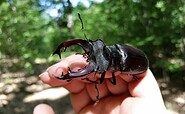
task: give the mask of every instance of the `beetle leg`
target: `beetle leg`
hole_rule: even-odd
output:
[[[138,80],[139,78],[134,74],[130,75],[132,74],[127,74],[128,76],[132,76],[133,78],[133,80]]]
[[[92,83],[99,84],[99,82],[92,80],[91,80],[88,78],[84,78],[81,80],[85,80],[84,79]]]
[[[101,76],[99,84],[102,84],[104,80],[106,72],[107,71],[104,71]]]
[[[93,81],[87,78],[86,79],[86,80],[96,84],[102,84],[104,80],[105,76],[106,71],[105,73],[104,71],[101,75],[101,77],[99,81]],[[96,74],[96,73],[95,72],[95,74]]]
[[[112,74],[112,79],[114,80],[108,79],[113,85],[116,85],[116,78],[114,72]]]
[[[83,78],[83,81],[85,79],[90,82],[93,83],[98,84],[102,84],[104,80],[105,76],[105,73],[107,72],[103,72],[99,81],[95,81],[91,80],[88,78]],[[94,77],[96,75],[96,71],[95,73]]]
[[[82,79],[83,81],[84,79],[92,83],[99,84],[97,81],[91,80],[87,77]],[[98,72],[95,72],[94,77],[96,80],[95,76],[96,78],[96,73]]]
[[[60,80],[64,80],[64,76],[63,71],[60,77],[59,76],[55,76],[53,73],[52,76]],[[66,78],[67,82],[69,82],[73,79],[67,79]]]
[[[98,84],[102,84],[105,78],[105,76],[106,72],[103,72],[102,74],[99,82],[90,80],[91,79],[86,78],[86,80],[91,82],[94,83]],[[113,72],[112,74],[112,79],[114,80],[108,79],[113,85],[116,85],[116,78]]]
[[[133,75],[133,79],[136,80],[138,80],[138,77],[135,75]]]
[[[60,77],[59,76],[55,76],[53,73],[52,76],[60,80],[62,80],[64,75],[63,76],[63,71]]]
[[[97,92],[96,100],[98,103],[99,99],[99,90],[97,86],[97,84],[95,84],[95,88]]]

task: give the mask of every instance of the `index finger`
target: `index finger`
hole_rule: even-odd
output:
[[[68,84],[69,83],[65,80],[60,80],[54,77],[54,76],[58,76],[60,77],[63,71],[64,74],[68,72],[68,69],[66,68],[71,67],[69,68],[73,70],[77,69],[82,68],[87,64],[86,59],[84,59],[84,57],[80,55],[73,55],[71,56],[70,56],[66,58],[60,62],[56,64],[55,64],[47,69],[47,70],[40,75],[39,76],[40,78],[43,82],[52,86],[63,86]]]

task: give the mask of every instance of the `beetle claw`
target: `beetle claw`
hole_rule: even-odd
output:
[[[68,79],[65,81],[69,82],[73,79]]]
[[[63,51],[65,52],[67,48],[67,46],[66,48],[65,46]]]
[[[63,72],[62,72],[61,76],[57,76],[53,74],[51,75],[54,77],[61,80],[65,77],[64,76]]]
[[[133,80],[138,80],[139,78],[135,75],[133,75]]]
[[[71,72],[71,70],[69,66],[68,68],[68,74],[72,73]]]
[[[69,78],[69,73],[71,72],[68,72],[68,73],[64,75],[63,71],[61,75],[62,76],[55,76],[53,73],[52,75],[56,78],[60,80],[67,80],[65,81],[69,82],[73,79]]]

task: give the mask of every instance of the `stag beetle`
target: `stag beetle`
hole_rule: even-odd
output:
[[[101,77],[98,83],[100,84],[103,83],[105,76],[106,71],[108,70],[113,73],[112,74],[112,80],[108,79],[112,84],[116,85],[116,81],[114,73],[117,71],[120,71],[124,73],[129,75],[133,75],[135,79],[137,79],[136,75],[144,72],[148,69],[149,65],[149,62],[144,52],[134,47],[127,45],[123,45],[117,44],[110,46],[106,46],[104,42],[103,41],[99,39],[94,41],[90,40],[76,39],[74,39],[61,43],[54,52],[53,55],[57,53],[61,59],[61,52],[65,52],[66,48],[73,45],[78,45],[83,48],[83,50],[86,52],[82,55],[87,58],[88,65],[84,68],[77,72],[71,71],[69,66],[68,68],[68,72],[67,74],[63,74],[63,72],[61,76],[54,76],[57,78],[61,80],[68,80],[68,81],[74,78],[82,77],[88,74],[93,72],[101,74]],[[83,23],[79,14],[78,14],[82,24],[82,30],[83,28]],[[88,80],[92,82],[92,81],[87,78],[86,79]],[[85,33],[84,36],[86,37]]]
[[[99,84],[103,83],[106,71],[108,70],[113,73],[112,74],[113,81],[110,80],[115,86],[116,82],[114,72],[119,71],[131,75],[136,75],[142,73],[147,70],[149,64],[146,56],[143,51],[131,46],[125,45],[116,44],[112,46],[106,46],[103,41],[99,39],[95,41],[79,39],[73,39],[75,40],[71,40],[61,43],[58,47],[54,52],[53,55],[57,53],[61,59],[61,51],[65,52],[66,48],[72,45],[77,45],[81,46],[84,50],[85,52],[83,56],[86,56],[89,63],[86,67],[78,72],[72,72],[68,66],[68,73],[64,75],[63,72],[60,77],[56,77],[59,79],[64,80],[69,80],[73,78],[82,77],[90,73],[94,72],[102,74]]]

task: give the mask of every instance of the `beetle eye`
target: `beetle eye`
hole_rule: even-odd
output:
[[[110,58],[110,53],[109,49],[105,46],[103,49],[103,55],[108,61]]]

